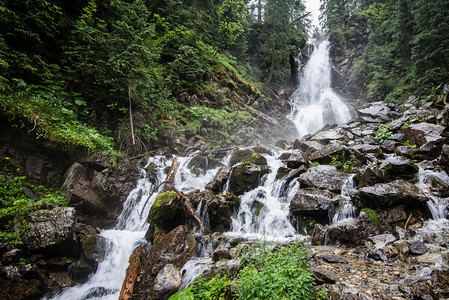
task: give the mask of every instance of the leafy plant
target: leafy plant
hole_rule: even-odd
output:
[[[369,216],[370,220],[377,226],[379,226],[377,213],[373,210],[369,208],[364,208],[360,211],[362,212],[366,212]]]
[[[390,124],[389,123],[385,124],[381,124],[378,129],[376,133],[375,139],[380,140],[385,140],[391,137],[393,134],[394,133],[389,130]]]
[[[416,145],[411,145],[409,140],[406,140],[404,143],[404,145],[413,149],[414,149],[418,146]]]
[[[352,154],[349,160],[344,163],[342,167],[342,171],[346,173],[351,173],[353,172],[353,168],[359,167],[360,166],[360,162],[354,154]]]

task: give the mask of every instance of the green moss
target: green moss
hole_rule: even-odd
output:
[[[167,203],[171,200],[177,196],[177,194],[176,193],[172,191],[168,191],[168,192],[158,194],[158,195],[153,206],[156,207],[161,207],[162,203]]]
[[[256,207],[255,212],[254,212],[256,216],[259,216],[264,206],[263,203],[258,202],[256,205]]]
[[[260,157],[260,154],[256,153],[252,153],[251,157],[256,160],[260,159],[261,155]]]
[[[377,213],[373,210],[369,208],[364,208],[360,211],[363,212],[364,212],[368,213],[370,220],[377,226],[379,226],[378,222],[378,218]]]

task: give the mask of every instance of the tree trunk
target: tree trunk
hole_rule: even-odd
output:
[[[272,53],[272,57],[270,69],[269,76],[267,81],[267,85],[269,85],[271,82],[273,76],[275,65],[275,54],[276,44],[274,38],[273,40]]]

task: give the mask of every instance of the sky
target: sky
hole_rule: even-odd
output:
[[[306,11],[308,11],[312,12],[312,25],[315,26],[319,27],[319,17],[320,11],[319,11],[321,3],[320,4],[320,0],[303,0],[306,7]]]

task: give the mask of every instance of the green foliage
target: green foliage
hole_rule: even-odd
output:
[[[375,139],[380,140],[385,140],[391,137],[393,134],[394,133],[389,130],[390,124],[391,123],[386,123],[388,124],[381,124],[376,132],[376,134]]]
[[[170,300],[194,300],[194,295],[191,291],[192,287],[189,287],[179,291],[171,296],[169,299]]]
[[[342,171],[346,173],[352,173],[354,168],[358,167],[362,164],[360,162],[354,154],[352,154],[349,160],[345,161],[345,162],[342,167]]]
[[[373,210],[369,208],[364,208],[360,211],[362,212],[366,212],[369,216],[370,220],[377,226],[379,226],[377,213]]]
[[[220,6],[218,12],[219,20],[220,18],[219,28],[225,48],[229,47],[231,45],[235,44],[239,37],[243,34],[244,30],[244,24],[248,13],[247,8],[245,1],[241,0],[224,0]]]
[[[338,156],[333,156],[331,161],[329,165],[334,166],[341,166],[342,162],[341,164],[341,161],[338,160]]]
[[[295,242],[286,246],[277,246],[273,249],[270,245],[264,243],[253,249],[243,248],[240,252],[240,256],[242,268],[234,280],[222,270],[208,280],[203,277],[198,278],[193,285],[191,291],[194,295],[195,299],[230,299],[230,297],[237,299],[326,299],[328,294],[323,290],[316,294],[314,293],[313,284],[313,278],[311,274],[307,269],[308,250],[299,242]]]
[[[409,140],[406,140],[404,143],[404,145],[413,149],[416,149],[417,145],[411,145]]]
[[[309,165],[310,168],[315,167],[320,165],[320,163],[318,162],[311,162]]]
[[[9,172],[3,172],[4,174],[0,175],[0,241],[16,245],[21,243],[20,234],[27,229],[27,217],[31,211],[57,206],[66,206],[67,204],[60,191],[52,191],[42,186],[38,186],[28,182],[25,176],[16,176]],[[25,188],[36,194],[37,199],[32,199],[27,196],[24,191]]]

